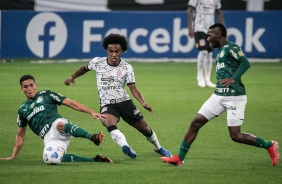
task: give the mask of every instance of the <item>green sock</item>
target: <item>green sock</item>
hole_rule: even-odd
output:
[[[258,147],[266,148],[266,149],[272,146],[272,142],[267,140],[261,139],[263,138],[256,137],[256,141],[255,146]]]
[[[93,158],[89,158],[73,155],[75,154],[65,154],[63,157],[62,163],[63,162],[94,162],[94,159]]]
[[[64,130],[65,132],[70,134],[71,135],[75,137],[82,137],[87,138],[91,140],[92,134],[89,134],[88,132],[81,128],[76,125],[70,124],[72,123],[67,123],[66,125],[65,123]]]
[[[184,141],[182,141],[182,142],[179,149],[178,154],[178,156],[182,162],[184,160],[186,155],[188,151],[191,146],[191,145],[187,143]]]

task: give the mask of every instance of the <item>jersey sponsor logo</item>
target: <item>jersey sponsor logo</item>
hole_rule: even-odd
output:
[[[19,127],[21,125],[21,121],[18,113],[17,118],[17,123]]]
[[[44,12],[38,14],[32,18],[27,27],[26,32],[26,37],[27,45],[34,55],[45,58],[52,57],[56,56],[57,55],[62,51],[66,44],[67,38],[67,29],[65,23],[62,18],[58,15],[54,13],[48,12]]]
[[[244,54],[241,49],[238,53],[239,56],[244,56]]]
[[[224,55],[225,53],[226,52],[222,51],[219,56],[221,59]]]
[[[225,67],[225,63],[217,63],[216,67],[216,71],[218,71],[220,69]]]
[[[114,77],[110,77],[106,78],[101,78],[101,85],[109,85],[114,82]]]
[[[139,117],[140,115],[141,117],[140,110],[136,108],[134,111],[134,115],[138,115],[139,113]]]
[[[216,91],[219,93],[225,93],[229,92],[229,88],[216,88]]]
[[[116,102],[116,100],[115,99],[111,99],[110,102],[111,104],[115,104]]]
[[[232,50],[230,50],[230,51],[232,55],[235,59],[238,59],[238,55]]]
[[[38,107],[35,107],[31,113],[31,115],[30,113],[27,117],[27,120],[29,120],[35,115],[40,112],[45,110],[45,107],[42,105]]]
[[[53,94],[50,94],[51,97],[58,102],[61,102],[60,98],[57,96]]]
[[[42,129],[39,135],[40,135],[41,138],[45,137],[44,136],[48,131],[50,127],[49,124],[46,124]]]
[[[121,89],[121,86],[117,85],[112,85],[114,86],[102,86],[102,90],[117,90]]]
[[[41,94],[46,93],[46,91],[41,91],[37,94]]]

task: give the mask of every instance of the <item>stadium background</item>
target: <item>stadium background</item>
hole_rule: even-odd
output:
[[[140,10],[144,11],[149,10],[155,10],[159,11],[164,10],[186,10],[188,0],[126,0],[82,0],[78,1],[72,0],[58,0],[54,1],[42,0],[0,0],[0,10],[38,10],[40,9],[47,10],[52,8],[52,10],[78,10],[78,3],[79,7],[85,10],[89,9],[96,10],[104,10],[106,9],[115,11],[116,10]],[[247,0],[221,0],[223,10],[238,10],[242,11],[247,10]],[[282,10],[282,4],[280,0],[264,0],[264,10],[268,11],[271,10]],[[161,6],[156,3],[158,5],[150,4],[154,2],[163,2]],[[261,0],[253,0],[258,4]],[[59,4],[65,4],[62,6],[54,6]],[[147,4],[142,4],[139,2],[147,2]]]
[[[171,44],[167,52],[157,52],[158,49],[165,49],[161,43],[155,43],[155,50],[148,43],[156,41],[149,40],[148,35],[136,36],[136,48],[131,43],[129,51],[123,56],[129,58],[158,58],[162,59],[167,58],[195,58],[197,54],[197,50],[191,47],[193,39],[189,39],[186,34],[184,28],[187,28],[186,12],[188,0],[124,0],[120,1],[110,0],[82,0],[78,2],[74,0],[59,0],[55,1],[39,0],[30,1],[16,0],[11,1],[7,0],[0,0],[0,9],[2,10],[1,29],[1,58],[91,58],[93,54],[98,55],[104,54],[103,50],[98,43],[89,42],[89,51],[85,52],[85,48],[79,47],[75,44],[86,38],[77,37],[77,35],[82,35],[85,30],[79,32],[76,30],[80,23],[91,18],[105,21],[105,27],[104,32],[114,28],[124,28],[130,33],[139,27],[148,28],[149,33],[159,28],[166,28],[170,37],[174,39],[175,22],[178,17],[181,19],[179,31],[179,43],[178,47],[183,47],[174,52]],[[279,62],[282,55],[279,50],[282,46],[282,41],[280,37],[275,38],[273,35],[279,35],[282,30],[282,26],[277,23],[282,15],[282,4],[277,0],[222,0],[222,7],[226,21],[227,27],[240,33],[242,38],[234,36],[232,32],[227,31],[231,34],[230,40],[236,42],[241,42],[240,46],[249,58],[256,58],[271,59]],[[51,11],[62,17],[66,24],[68,37],[65,45],[60,52],[51,54],[50,49],[41,53],[29,47],[40,43],[37,38],[37,43],[28,41],[27,28],[33,17],[40,12]],[[149,49],[142,54],[138,53],[138,49],[144,46],[143,41],[148,45]],[[161,24],[157,27],[151,17],[156,15],[155,19],[163,19],[163,21],[156,21]],[[156,38],[163,36],[163,33],[158,32]],[[124,16],[134,16],[128,19],[123,19]],[[41,45],[50,40],[42,41],[41,39]],[[17,49],[18,45],[22,45],[21,50]],[[184,42],[191,42],[190,46]],[[135,20],[141,20],[137,24]],[[190,47],[185,50],[184,46]],[[92,27],[89,32],[93,32]],[[22,22],[19,24],[14,24],[18,22]],[[24,19],[29,16],[28,20]],[[171,19],[174,15],[176,18]],[[76,19],[72,18],[76,15]],[[169,23],[173,21],[173,25]],[[261,49],[257,47],[261,45]],[[129,12],[133,14],[126,14]],[[142,38],[146,41],[140,40]],[[113,18],[120,17],[116,19]]]

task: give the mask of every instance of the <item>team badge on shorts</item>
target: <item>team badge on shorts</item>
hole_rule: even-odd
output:
[[[204,39],[200,39],[199,41],[199,45],[202,47],[206,45],[206,40]]]

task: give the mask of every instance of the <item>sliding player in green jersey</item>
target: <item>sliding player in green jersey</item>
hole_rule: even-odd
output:
[[[245,88],[241,80],[241,76],[249,69],[250,65],[248,60],[239,46],[234,43],[228,41],[226,37],[227,33],[226,29],[223,24],[218,23],[209,27],[207,40],[212,48],[218,48],[218,53],[216,57],[216,70],[217,84],[215,92],[211,96],[202,106],[193,120],[190,125],[179,148],[178,155],[171,157],[162,157],[161,159],[165,162],[173,165],[180,166],[184,164],[184,159],[196,137],[201,127],[202,127],[209,121],[221,114],[227,111],[227,123],[230,136],[233,141],[266,149],[269,153],[272,161],[272,165],[275,166],[278,162],[279,158],[278,145],[278,141],[269,141],[250,134],[241,132],[241,125],[243,124],[245,107],[247,103],[247,98]]]
[[[104,135],[101,131],[99,134],[91,134],[76,125],[72,124],[69,120],[63,118],[58,112],[57,105],[64,105],[78,111],[88,113],[95,119],[99,120],[105,117],[102,115],[92,110],[76,101],[69,99],[58,93],[48,90],[37,92],[37,85],[33,76],[29,75],[25,75],[20,78],[21,91],[26,95],[27,99],[19,108],[17,121],[18,125],[18,129],[16,137],[13,151],[11,156],[6,158],[1,158],[1,160],[15,160],[24,143],[27,125],[28,125],[33,132],[44,140],[44,147],[43,156],[46,149],[44,148],[52,147],[56,147],[63,152],[64,156],[63,157],[62,162],[113,162],[108,158],[104,158],[100,153],[93,158],[88,158],[66,153],[69,144],[72,137],[80,137],[88,139],[98,146],[101,144]]]

